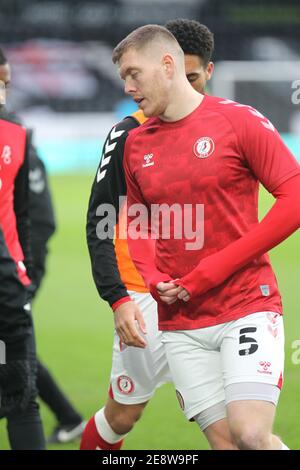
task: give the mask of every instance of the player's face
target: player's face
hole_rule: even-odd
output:
[[[0,105],[4,105],[6,101],[6,96],[7,90],[10,84],[11,75],[10,72],[10,66],[7,64],[0,66]]]
[[[153,59],[142,51],[138,51],[130,49],[124,53],[119,62],[119,72],[121,77],[125,83],[125,92],[131,96],[137,104],[139,108],[143,111],[146,117],[157,116],[163,114],[167,106],[168,88],[168,81],[164,72],[163,62]]]
[[[5,64],[0,66],[0,82],[2,82],[4,84],[5,88],[8,88],[10,84],[11,78],[11,73],[9,64]]]
[[[204,93],[204,89],[207,81],[211,78],[214,66],[212,62],[209,62],[207,66],[205,66],[199,56],[193,55],[185,54],[184,59],[185,57],[185,69],[186,75],[188,80],[195,90],[200,93]]]

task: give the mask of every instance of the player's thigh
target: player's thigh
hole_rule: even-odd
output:
[[[228,420],[230,429],[238,431],[246,427],[271,431],[277,403],[279,398],[283,375],[284,361],[284,336],[283,321],[280,315],[269,312],[259,312],[245,317],[229,324],[222,341],[221,352]]]
[[[146,327],[146,333],[145,337],[147,344],[145,359],[148,363],[149,368],[152,372],[152,382],[157,386],[162,383],[169,382],[171,381],[171,377],[168,364],[164,345],[162,341],[162,333],[158,328],[158,320],[157,303],[149,293],[130,292],[131,297],[138,305],[142,313]]]
[[[236,321],[230,322],[224,330],[221,348],[221,356],[225,390],[229,387],[236,383],[256,383],[269,384],[281,387],[283,377],[284,361],[284,332],[282,316],[278,314],[270,312],[259,312],[244,317]],[[253,396],[253,399],[260,398]]]
[[[161,333],[158,329],[157,314],[157,305],[150,294],[134,293],[130,292],[132,298],[139,306],[143,315],[146,325],[146,333],[145,338],[147,342],[146,348],[142,349],[128,346],[120,342],[118,335],[115,333],[113,349],[113,359],[111,377],[111,385],[112,395],[115,400],[120,403],[129,404],[143,403],[149,400],[157,388],[162,384],[171,380]]]
[[[203,430],[208,424],[208,419],[202,419],[202,413],[220,403],[224,402],[224,391],[221,366],[220,353],[217,349],[209,349],[196,340],[197,333],[205,335],[204,329],[191,332],[183,331],[168,331],[163,332],[163,340],[166,347],[167,357],[173,381],[176,388],[176,392],[179,403],[187,419],[189,419],[199,416],[199,425]],[[216,419],[220,419],[220,413]],[[209,424],[212,424],[209,416]]]

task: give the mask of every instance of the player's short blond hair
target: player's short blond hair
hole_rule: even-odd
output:
[[[127,36],[115,47],[113,51],[112,58],[113,63],[118,63],[125,52],[131,49],[139,50],[155,42],[160,43],[166,47],[171,47],[171,50],[183,55],[183,52],[173,34],[164,27],[159,25],[154,24],[150,24],[138,28],[133,31]]]

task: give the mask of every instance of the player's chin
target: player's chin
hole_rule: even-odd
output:
[[[147,108],[142,108],[142,110],[146,118],[149,118],[154,116],[153,112],[151,112],[151,109],[150,109],[146,107]]]
[[[142,102],[142,106],[140,107],[142,110],[145,116],[146,117],[148,118],[158,116],[159,114],[159,113],[153,105],[152,107],[150,103],[146,103],[145,100]]]

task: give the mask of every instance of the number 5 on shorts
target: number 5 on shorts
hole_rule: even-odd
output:
[[[239,355],[242,356],[249,355],[254,353],[257,351],[258,347],[257,341],[253,338],[248,336],[245,335],[249,333],[254,333],[258,330],[257,329],[256,327],[247,327],[249,328],[244,328],[240,330],[239,334],[240,334],[239,340],[239,344],[251,343],[251,347],[250,345],[247,349],[240,349],[239,351]]]

